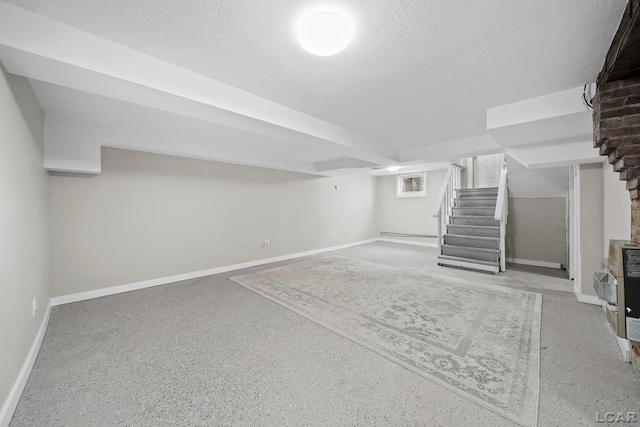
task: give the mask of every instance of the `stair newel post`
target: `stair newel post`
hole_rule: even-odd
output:
[[[447,196],[446,194],[445,201],[445,214],[443,223],[445,224],[445,225],[449,223],[449,216],[451,212],[451,197],[453,184],[452,186],[452,180],[450,179],[448,183]]]
[[[433,217],[438,219],[438,253],[441,253],[441,248],[446,230],[446,226],[449,222],[454,199],[456,194],[456,190],[460,188],[461,176],[461,167],[455,164],[451,164],[448,169],[447,173],[436,202],[433,213]]]
[[[444,208],[443,206],[439,208],[438,221],[438,236],[437,245],[438,253],[440,253],[443,236],[443,216],[444,218],[443,212]]]
[[[508,212],[508,199],[507,176],[507,171],[506,164],[504,164],[501,172],[498,190],[498,194],[494,218],[500,221],[500,267],[501,271],[506,271],[506,227]]]

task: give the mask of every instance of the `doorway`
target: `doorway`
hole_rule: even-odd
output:
[[[498,187],[500,178],[501,170],[505,160],[504,153],[498,153],[500,154],[487,155],[475,157],[473,160],[474,163],[473,168],[473,188],[483,188]]]

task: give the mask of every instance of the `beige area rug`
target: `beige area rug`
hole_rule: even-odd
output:
[[[417,272],[339,256],[321,258],[231,278],[235,282],[246,287],[371,350],[509,419],[526,426],[533,426],[537,423],[539,383],[540,326],[542,295],[535,293],[432,274],[427,275]]]

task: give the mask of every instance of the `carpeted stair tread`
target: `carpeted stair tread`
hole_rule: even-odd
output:
[[[495,237],[476,236],[466,235],[462,235],[450,233],[448,233],[444,235],[444,236],[464,238],[478,240],[494,241],[499,242],[501,238]],[[500,228],[498,227],[493,227],[496,228]]]
[[[494,253],[500,253],[500,249],[496,249],[480,248],[465,246],[460,246],[443,244],[442,247],[450,248],[452,249],[467,250],[475,252],[475,251],[479,252]]]
[[[498,265],[498,262],[490,261],[486,261],[468,258],[452,256],[448,255],[439,255],[437,260],[444,260],[459,261],[468,263],[485,265],[490,266],[494,266]]]

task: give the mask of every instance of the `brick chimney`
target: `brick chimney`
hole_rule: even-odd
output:
[[[620,173],[620,180],[626,181],[626,187],[630,192],[631,199],[635,201],[640,199],[639,183],[640,179],[640,78],[614,81],[599,86],[593,102],[594,146],[599,148],[601,155],[607,156],[615,171]]]

